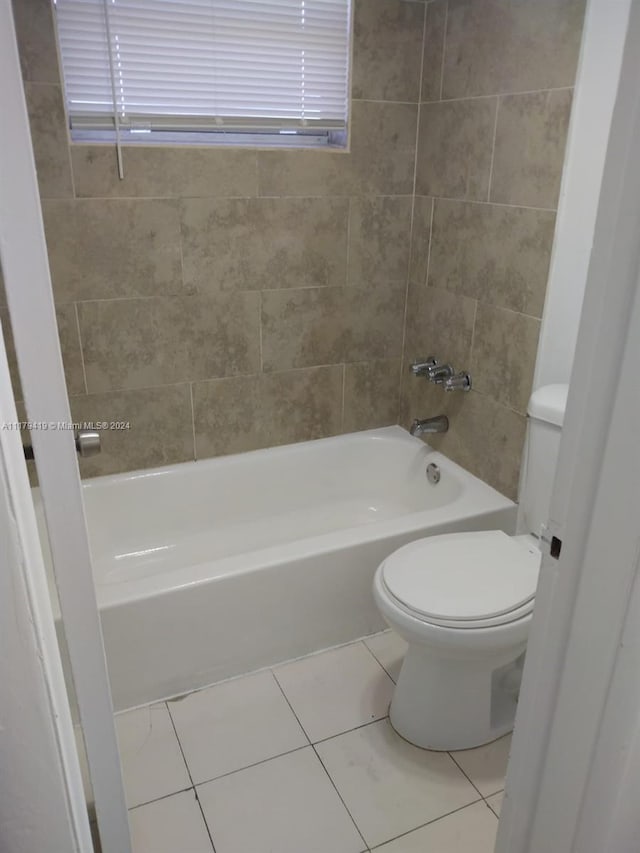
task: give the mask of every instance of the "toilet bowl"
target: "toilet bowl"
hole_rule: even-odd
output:
[[[409,644],[390,707],[390,721],[398,733],[413,744],[433,750],[465,749],[489,742],[512,730],[521,670],[532,613],[541,555],[532,536],[508,537],[502,530],[441,535],[419,540],[396,551],[379,566],[374,579],[374,598],[386,622]]]
[[[540,532],[547,519],[568,389],[565,384],[539,388],[530,398],[521,490],[519,528],[526,533],[512,537],[499,530],[436,535],[408,544],[387,557],[375,572],[373,596],[386,622],[409,644],[390,706],[390,722],[400,735],[417,746],[435,750],[457,750],[475,747],[499,738],[513,728],[525,651],[533,610],[541,557],[538,545]]]

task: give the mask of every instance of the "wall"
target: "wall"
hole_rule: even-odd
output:
[[[549,263],[584,3],[576,0],[355,0],[351,152],[249,150],[176,147],[128,148],[124,152],[125,181],[118,181],[113,146],[68,145],[50,10],[46,0],[20,0],[15,7],[68,384],[74,419],[131,421],[129,432],[105,432],[101,456],[81,462],[84,475],[131,469],[307,439],[447,412],[452,429],[430,442],[509,496],[515,496]],[[450,396],[407,373],[409,361],[432,353],[473,373],[474,391]]]
[[[558,210],[557,233],[563,238],[554,244],[533,386],[570,381],[596,224],[596,218],[612,116],[618,85],[631,0],[592,0],[585,21],[582,50],[578,72],[579,83],[574,97],[571,126],[567,143],[567,158]],[[584,139],[590,140],[588,145],[581,144]]]
[[[429,442],[509,496],[516,496],[528,398],[531,390],[549,263],[584,10],[583,0],[549,0],[521,2],[510,0],[432,0],[427,8],[416,178],[416,194],[402,389],[402,420],[406,425],[412,418],[447,413],[452,424],[447,435],[431,437]],[[473,374],[473,390],[468,394],[448,394],[407,373],[410,360],[434,354]]]
[[[165,147],[127,148],[124,153],[125,180],[118,180],[113,146],[68,145],[50,7],[46,0],[19,0],[14,5],[72,413],[77,420],[131,421],[130,431],[104,433],[102,455],[81,462],[84,475],[133,469],[324,436],[397,422],[415,160],[416,131],[425,4],[411,0],[355,0],[351,152]]]

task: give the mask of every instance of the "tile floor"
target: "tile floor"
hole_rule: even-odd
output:
[[[405,648],[403,641],[390,631],[360,641],[217,685],[178,699],[117,715],[116,720],[135,853],[357,853],[374,850],[384,853],[493,853],[509,746],[509,737],[482,748],[449,754],[424,751],[404,742],[392,729],[387,718],[388,706]]]

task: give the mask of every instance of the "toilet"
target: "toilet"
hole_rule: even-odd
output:
[[[386,622],[409,644],[390,706],[390,721],[396,731],[412,744],[432,750],[456,750],[477,747],[512,731],[541,558],[538,542],[541,528],[547,521],[568,390],[568,385],[549,385],[536,390],[530,399],[523,473],[520,486],[520,528],[527,532],[512,537],[499,530],[443,534],[417,540],[393,552],[377,569],[374,581],[374,598]]]

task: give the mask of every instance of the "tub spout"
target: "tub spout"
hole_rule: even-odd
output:
[[[448,417],[443,415],[433,417],[421,420],[415,419],[411,425],[410,432],[411,436],[418,436],[428,434],[444,433],[448,431],[449,425]]]

